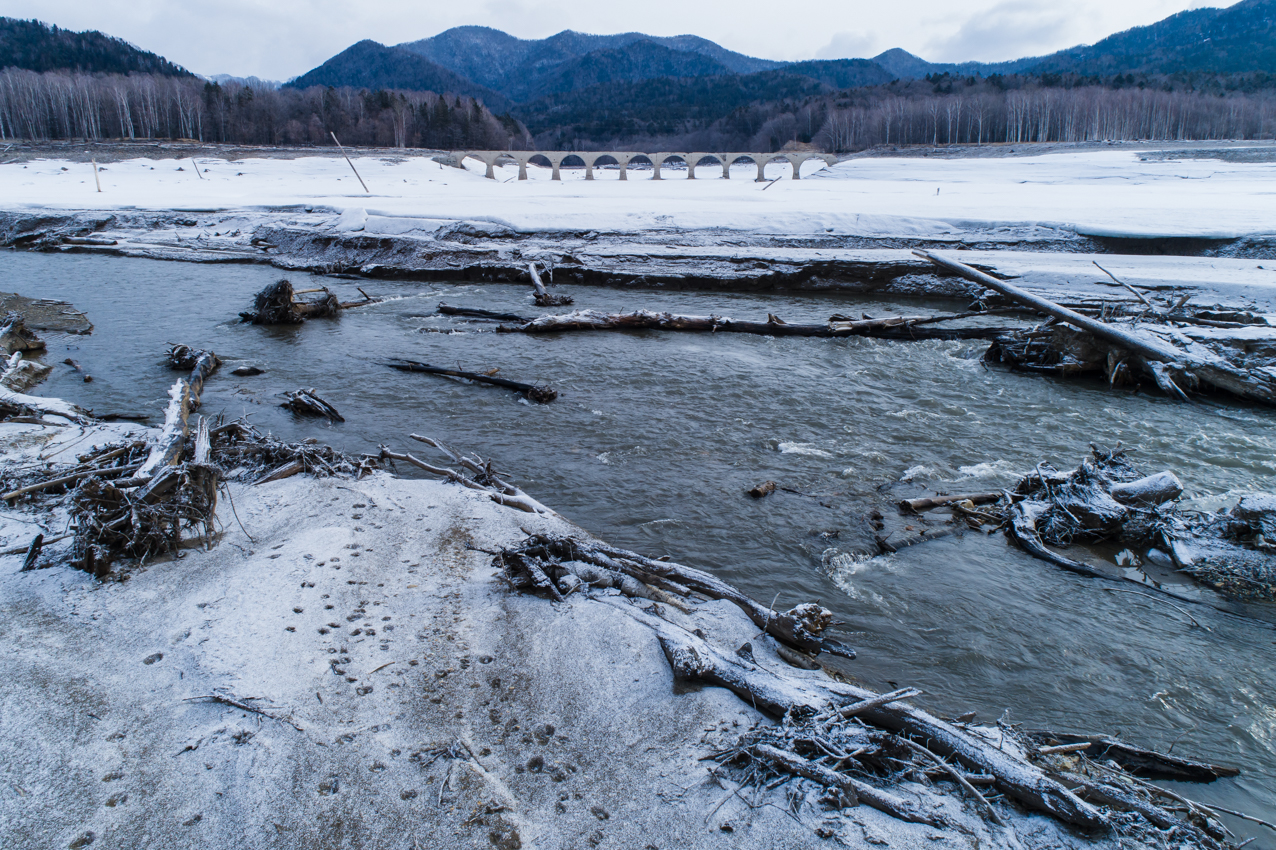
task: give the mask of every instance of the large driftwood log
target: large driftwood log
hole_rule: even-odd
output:
[[[759,603],[732,585],[706,572],[669,561],[656,560],[599,542],[534,537],[528,542],[534,547],[542,547],[548,556],[561,560],[580,560],[633,577],[639,581],[684,595],[690,590],[710,598],[730,601],[742,609],[758,627],[785,644],[808,653],[827,652],[849,658],[855,658],[855,651],[838,642],[819,635],[832,622],[832,614],[816,605],[800,606],[786,613],[781,613]]]
[[[516,324],[525,324],[533,320],[516,314],[489,311],[475,308],[468,308],[451,306],[441,302],[436,311],[442,315],[446,315],[479,318],[505,322],[512,322]]]
[[[309,388],[284,393],[285,401],[279,405],[299,415],[325,418],[332,422],[344,422],[344,419],[334,406],[318,396],[315,388]]]
[[[163,468],[180,464],[185,442],[189,433],[189,415],[198,408],[205,380],[216,368],[219,362],[215,354],[207,351],[191,352],[187,350],[186,355],[191,363],[190,374],[177,380],[170,390],[170,401],[166,409],[164,425],[149,456],[137,474],[138,478],[153,477]]]
[[[557,398],[557,392],[548,386],[540,386],[496,377],[491,374],[476,373],[457,369],[449,369],[409,360],[400,359],[384,364],[400,371],[423,373],[462,379],[512,390],[533,402],[546,404]]]
[[[767,322],[738,321],[725,317],[684,315],[644,310],[625,313],[610,314],[595,310],[578,310],[567,314],[543,316],[513,327],[503,326],[497,331],[539,334],[579,331],[650,330],[678,332],[735,333],[771,336],[790,336],[832,338],[856,336],[903,341],[934,339],[945,340],[976,339],[996,339],[1014,329],[1005,327],[944,329],[920,326],[967,315],[902,317],[851,321],[832,320],[822,324],[790,324],[770,315]]]
[[[1036,295],[965,264],[929,251],[914,251],[917,255],[945,269],[989,288],[1024,306],[1043,313],[1085,332],[1111,347],[1113,356],[1142,369],[1168,394],[1187,399],[1187,392],[1201,383],[1244,398],[1276,405],[1276,378],[1269,370],[1243,368],[1200,346],[1193,346],[1190,351],[1156,334],[1150,325],[1129,329],[1100,321]]]
[[[675,673],[680,677],[726,687],[751,704],[776,716],[807,715],[835,707],[837,702],[872,700],[880,695],[866,689],[825,678],[782,677],[740,657],[729,657],[687,630],[611,597],[602,599],[648,626],[655,632]],[[1107,818],[1033,765],[998,748],[995,743],[958,728],[906,703],[896,702],[867,710],[858,715],[874,726],[914,738],[938,755],[955,759],[965,767],[992,775],[998,790],[1036,810],[1044,811],[1067,823],[1094,829],[1107,828]]]

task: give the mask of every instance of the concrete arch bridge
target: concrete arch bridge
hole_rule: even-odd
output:
[[[569,159],[577,159],[586,169],[585,180],[594,180],[594,169],[603,165],[619,165],[619,180],[627,180],[627,168],[632,163],[645,161],[653,167],[653,180],[662,180],[661,167],[672,160],[680,160],[687,165],[687,179],[695,179],[696,166],[708,163],[721,165],[723,179],[730,179],[730,165],[740,161],[748,161],[757,165],[757,182],[765,181],[764,170],[767,164],[777,161],[786,161],[792,165],[792,179],[800,179],[800,169],[803,163],[812,159],[818,159],[831,166],[839,160],[835,155],[806,151],[768,153],[748,152],[664,152],[650,153],[627,151],[455,151],[451,153],[455,167],[462,167],[465,158],[474,158],[486,164],[486,177],[495,179],[495,168],[501,158],[513,159],[519,166],[518,180],[527,180],[527,167],[534,160],[541,160],[552,168],[551,180],[561,180],[560,167]]]

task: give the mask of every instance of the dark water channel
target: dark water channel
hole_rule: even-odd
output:
[[[1070,468],[1095,444],[1123,443],[1146,470],[1174,469],[1192,494],[1276,490],[1276,411],[1210,404],[1196,405],[985,369],[978,360],[983,343],[916,343],[640,333],[574,334],[549,339],[490,333],[491,325],[432,316],[438,302],[534,314],[527,287],[363,282],[364,290],[395,300],[296,328],[260,328],[236,323],[254,292],[280,276],[272,269],[4,252],[2,289],[70,300],[97,325],[87,338],[49,334],[49,361],[77,358],[96,379],[86,385],[64,365],[38,390],[106,412],[149,411],[159,420],[173,376],[161,363],[168,341],[214,349],[228,364],[205,385],[204,413],[242,416],[288,440],[313,436],[351,452],[376,452],[378,445],[425,450],[406,435],[422,432],[490,457],[532,494],[608,541],[717,571],[758,598],[783,606],[818,598],[848,623],[839,637],[861,651],[851,670],[869,685],[910,684],[926,690],[922,703],[948,717],[972,709],[987,721],[1003,713],[1031,728],[1117,733],[1135,743],[1244,767],[1242,778],[1179,788],[1187,796],[1276,819],[1276,630],[1193,605],[1199,628],[1168,606],[1054,569],[1012,548],[1000,535],[941,539],[875,560],[855,555],[872,543],[866,516],[876,507],[904,534],[894,501],[934,487],[952,492],[997,489],[1043,459]],[[576,287],[577,306],[617,310],[644,307],[762,319],[770,311],[790,321],[826,319],[832,312],[883,314],[955,305],[876,301],[842,296],[626,292]],[[561,393],[552,405],[530,405],[508,392],[385,369],[379,360],[395,356],[549,383]],[[295,419],[278,407],[278,392],[312,386],[347,418],[336,426]],[[743,491],[769,478],[797,491],[754,502]],[[1238,836],[1260,835],[1253,847],[1276,847],[1276,837],[1234,820]],[[229,370],[244,363],[264,367],[265,375],[235,379]],[[345,298],[357,298],[353,282],[327,279]],[[298,289],[321,280],[294,274]]]

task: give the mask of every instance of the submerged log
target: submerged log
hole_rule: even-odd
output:
[[[1044,745],[1069,745],[1068,752],[1081,753],[1096,760],[1109,759],[1135,775],[1151,779],[1200,783],[1209,783],[1221,778],[1240,776],[1241,769],[1182,758],[1137,747],[1104,735],[1084,735],[1046,731],[1028,733],[1030,738]]]
[[[466,380],[513,390],[533,402],[544,404],[551,402],[558,397],[557,391],[547,386],[540,386],[496,377],[492,374],[477,373],[454,369],[449,369],[409,360],[400,359],[384,364],[391,368],[403,371],[430,374]]]
[[[437,312],[442,315],[446,315],[479,318],[505,322],[512,322],[516,324],[525,324],[533,320],[516,314],[489,311],[475,308],[468,308],[451,306],[441,302],[437,308]]]
[[[323,298],[309,301],[297,301],[290,280],[280,280],[264,289],[256,295],[253,308],[239,314],[243,322],[266,325],[299,324],[310,318],[337,316],[341,306],[336,296],[325,288]]]
[[[1004,495],[1000,492],[988,493],[964,494],[946,496],[928,497],[900,500],[899,509],[916,513],[951,504],[969,501],[976,505],[991,503],[999,500]]]
[[[1014,330],[1006,327],[941,329],[919,326],[956,318],[965,318],[965,313],[952,316],[902,317],[861,321],[830,321],[823,324],[790,324],[770,315],[767,322],[736,321],[728,317],[683,315],[643,310],[626,313],[610,314],[595,310],[579,310],[568,314],[544,316],[513,327],[503,326],[497,331],[536,334],[577,331],[650,330],[686,332],[737,333],[771,336],[790,336],[832,338],[856,336],[893,340],[927,340],[996,339]]]
[[[326,418],[330,421],[341,422],[345,421],[336,408],[318,396],[315,388],[310,388],[284,393],[285,400],[280,406],[300,415],[320,417]]]

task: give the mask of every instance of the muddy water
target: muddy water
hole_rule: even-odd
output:
[[[635,333],[538,338],[490,333],[492,325],[432,316],[438,302],[535,314],[525,287],[362,282],[365,290],[394,300],[295,328],[260,328],[235,322],[254,292],[280,275],[271,269],[4,252],[4,289],[70,300],[97,324],[91,337],[50,336],[50,361],[74,356],[95,376],[89,385],[63,365],[39,391],[107,412],[161,412],[174,376],[161,365],[167,341],[212,348],[228,363],[205,387],[204,412],[244,417],[288,440],[313,436],[352,452],[421,447],[406,436],[419,431],[491,457],[529,491],[582,526],[618,544],[711,569],[778,607],[818,598],[845,621],[840,638],[861,650],[849,669],[869,685],[911,684],[926,689],[925,704],[948,717],[970,710],[1037,728],[1116,732],[1132,742],[1241,765],[1242,778],[1182,789],[1190,797],[1276,817],[1276,673],[1271,662],[1276,630],[1193,605],[1199,629],[1174,608],[1051,568],[1010,547],[1002,537],[966,533],[869,560],[869,512],[880,508],[893,534],[909,534],[893,502],[929,489],[976,491],[1007,485],[1039,460],[1074,466],[1091,444],[1128,446],[1146,470],[1174,469],[1194,494],[1276,489],[1276,412],[1234,406],[1174,404],[1160,397],[1109,392],[1098,385],[1019,376],[980,365],[981,343],[914,343]],[[822,320],[833,312],[883,314],[951,304],[888,303],[848,297],[627,292],[574,288],[578,306],[616,310],[643,307],[757,319],[774,312],[790,321]],[[380,364],[386,357],[403,357],[552,384],[561,394],[552,405],[529,405],[506,391],[393,371]],[[332,426],[295,418],[278,408],[280,391],[312,386],[348,420]],[[792,491],[754,502],[743,490],[769,478]],[[229,369],[250,363],[268,370],[258,378],[233,378]],[[356,298],[353,282],[327,279],[344,296]],[[320,279],[294,275],[298,289]],[[1269,834],[1252,846],[1275,846]]]

